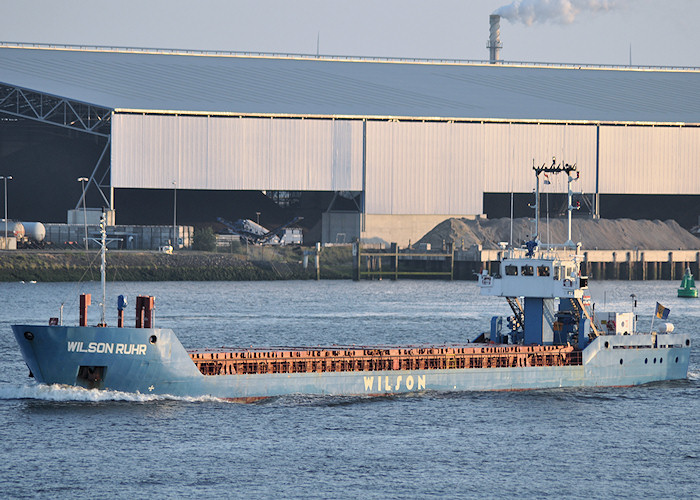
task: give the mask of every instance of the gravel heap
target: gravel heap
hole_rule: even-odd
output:
[[[700,250],[700,239],[683,228],[675,221],[616,219],[572,219],[572,241],[582,243],[582,248],[590,250],[642,249],[647,250]],[[482,245],[484,249],[498,249],[498,242],[509,242],[511,231],[511,218],[491,219],[477,219],[451,218],[442,222],[420,239],[417,243],[430,243],[433,248],[441,248],[443,243],[454,243],[457,248],[468,248],[473,245]],[[545,243],[564,243],[567,238],[567,219],[550,219],[549,224],[541,218],[539,230],[541,241]],[[513,219],[513,244],[521,244],[531,239],[534,232],[534,219],[526,218]]]

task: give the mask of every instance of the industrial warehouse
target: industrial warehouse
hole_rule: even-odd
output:
[[[533,165],[560,161],[576,165],[580,176],[575,186],[586,216],[610,218],[676,219],[685,229],[695,225],[700,211],[700,180],[696,172],[700,153],[700,70],[693,68],[607,67],[503,63],[492,48],[492,61],[457,61],[366,59],[306,55],[223,53],[145,49],[4,44],[0,45],[0,174],[10,174],[10,218],[65,223],[68,212],[107,207],[112,223],[128,225],[172,225],[175,213],[179,224],[214,224],[217,218],[250,218],[273,227],[301,215],[305,244],[361,241],[406,244],[417,241],[440,222],[450,218],[504,217],[510,215],[510,193],[515,193],[515,216],[532,216]],[[566,191],[565,179],[553,176],[546,189],[555,198]],[[84,186],[75,179],[85,176]]]

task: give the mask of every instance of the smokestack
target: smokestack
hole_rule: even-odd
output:
[[[487,46],[489,50],[489,61],[491,64],[495,64],[499,62],[499,55],[502,44],[500,40],[500,15],[492,14],[490,17],[490,34]]]

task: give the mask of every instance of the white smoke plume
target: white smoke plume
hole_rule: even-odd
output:
[[[528,26],[534,23],[552,22],[562,24],[569,24],[574,22],[579,13],[584,12],[595,13],[613,10],[620,2],[619,0],[516,0],[511,3],[497,9],[494,13],[512,22],[521,22]]]

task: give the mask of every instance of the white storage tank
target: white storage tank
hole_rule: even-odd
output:
[[[33,241],[38,243],[42,242],[45,238],[46,234],[46,230],[44,225],[40,222],[24,222],[20,223],[24,226],[24,236],[29,239]]]
[[[25,235],[25,228],[21,222],[11,220],[7,220],[7,228],[8,238],[10,235],[14,235],[17,241],[21,241]],[[0,232],[4,237],[6,219],[0,219]]]

